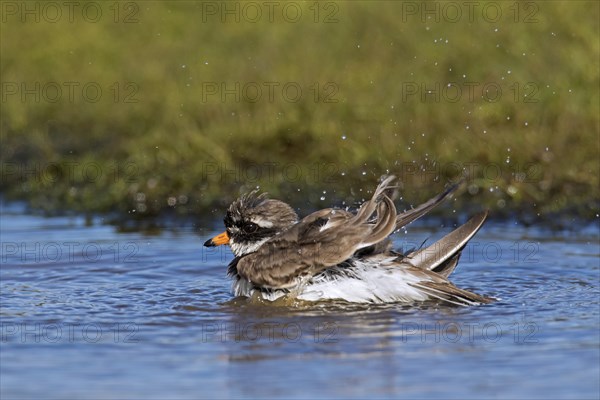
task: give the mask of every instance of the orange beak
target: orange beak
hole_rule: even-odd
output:
[[[229,242],[229,237],[226,231],[208,240],[204,243],[204,246],[208,247],[212,247],[230,243]]]

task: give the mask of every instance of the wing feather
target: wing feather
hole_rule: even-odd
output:
[[[406,211],[397,215],[396,222],[396,229],[400,229],[405,226],[424,215],[445,200],[449,196],[455,192],[462,182],[460,182],[451,186],[443,192],[435,197],[430,199],[424,203],[412,209]]]
[[[258,286],[269,288],[290,288],[297,284],[298,278],[315,275],[327,268],[338,264],[350,258],[356,251],[384,240],[394,231],[396,223],[396,212],[394,204],[385,192],[395,177],[390,175],[382,181],[375,191],[371,199],[363,204],[355,215],[354,214],[332,209],[324,209],[311,214],[287,230],[267,241],[255,252],[242,257],[238,262],[237,269],[239,274]],[[332,219],[336,229],[322,229]]]

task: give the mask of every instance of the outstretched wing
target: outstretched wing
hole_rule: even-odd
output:
[[[327,268],[338,264],[350,258],[356,251],[382,241],[394,231],[396,223],[396,212],[394,204],[385,192],[395,177],[389,176],[377,188],[372,198],[363,204],[356,214],[334,209],[324,209],[311,214],[284,232],[274,237],[261,246],[257,251],[241,258],[237,265],[237,272],[255,285],[267,288],[288,288],[297,284],[297,278],[315,275]]]
[[[443,201],[450,195],[455,192],[462,182],[460,182],[451,186],[442,193],[420,205],[412,209],[406,211],[397,215],[396,224],[396,229],[399,229],[405,226],[424,215]]]
[[[441,193],[416,207],[398,214],[396,218],[396,225],[395,230],[398,230],[424,215],[434,208],[455,192],[457,188],[461,185],[462,181],[451,186]],[[360,257],[387,252],[391,246],[391,240],[386,242],[380,242],[373,246],[372,247],[360,250],[356,255]],[[388,196],[393,199],[394,192],[390,190]]]
[[[482,226],[488,214],[486,210],[475,215],[464,224],[434,243],[429,246],[407,254],[406,260],[419,268],[433,271],[438,273],[447,277],[453,271],[456,264],[455,262],[447,262],[453,257],[458,256],[470,240],[478,231]]]
[[[468,242],[482,226],[487,216],[487,210],[477,214],[464,224],[431,245],[409,254],[402,261],[412,264],[413,275],[423,274],[424,279],[411,285],[431,297],[451,303],[464,305],[477,303],[484,304],[494,300],[456,287],[446,279],[452,273],[458,262],[462,251]]]

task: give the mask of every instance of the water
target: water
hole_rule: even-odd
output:
[[[581,227],[570,232],[555,232],[509,224],[486,224],[464,253],[453,279],[457,285],[501,299],[487,306],[459,308],[436,304],[364,306],[331,303],[308,306],[289,304],[272,305],[231,298],[224,268],[232,255],[225,249],[205,249],[201,244],[213,233],[190,227],[153,234],[119,232],[96,221],[90,226],[78,217],[45,218],[27,215],[16,209],[4,208],[1,221],[1,398],[254,398],[258,397],[415,398],[598,398],[600,394],[599,235],[597,226]],[[398,235],[398,245],[416,244],[427,238],[437,239],[451,228],[441,228],[420,225]]]

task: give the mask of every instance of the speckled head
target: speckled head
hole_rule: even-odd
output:
[[[231,204],[224,219],[230,247],[236,256],[241,256],[256,251],[264,242],[298,222],[298,217],[294,210],[287,204],[278,200],[268,199],[266,193],[260,194],[254,191],[241,196]]]

